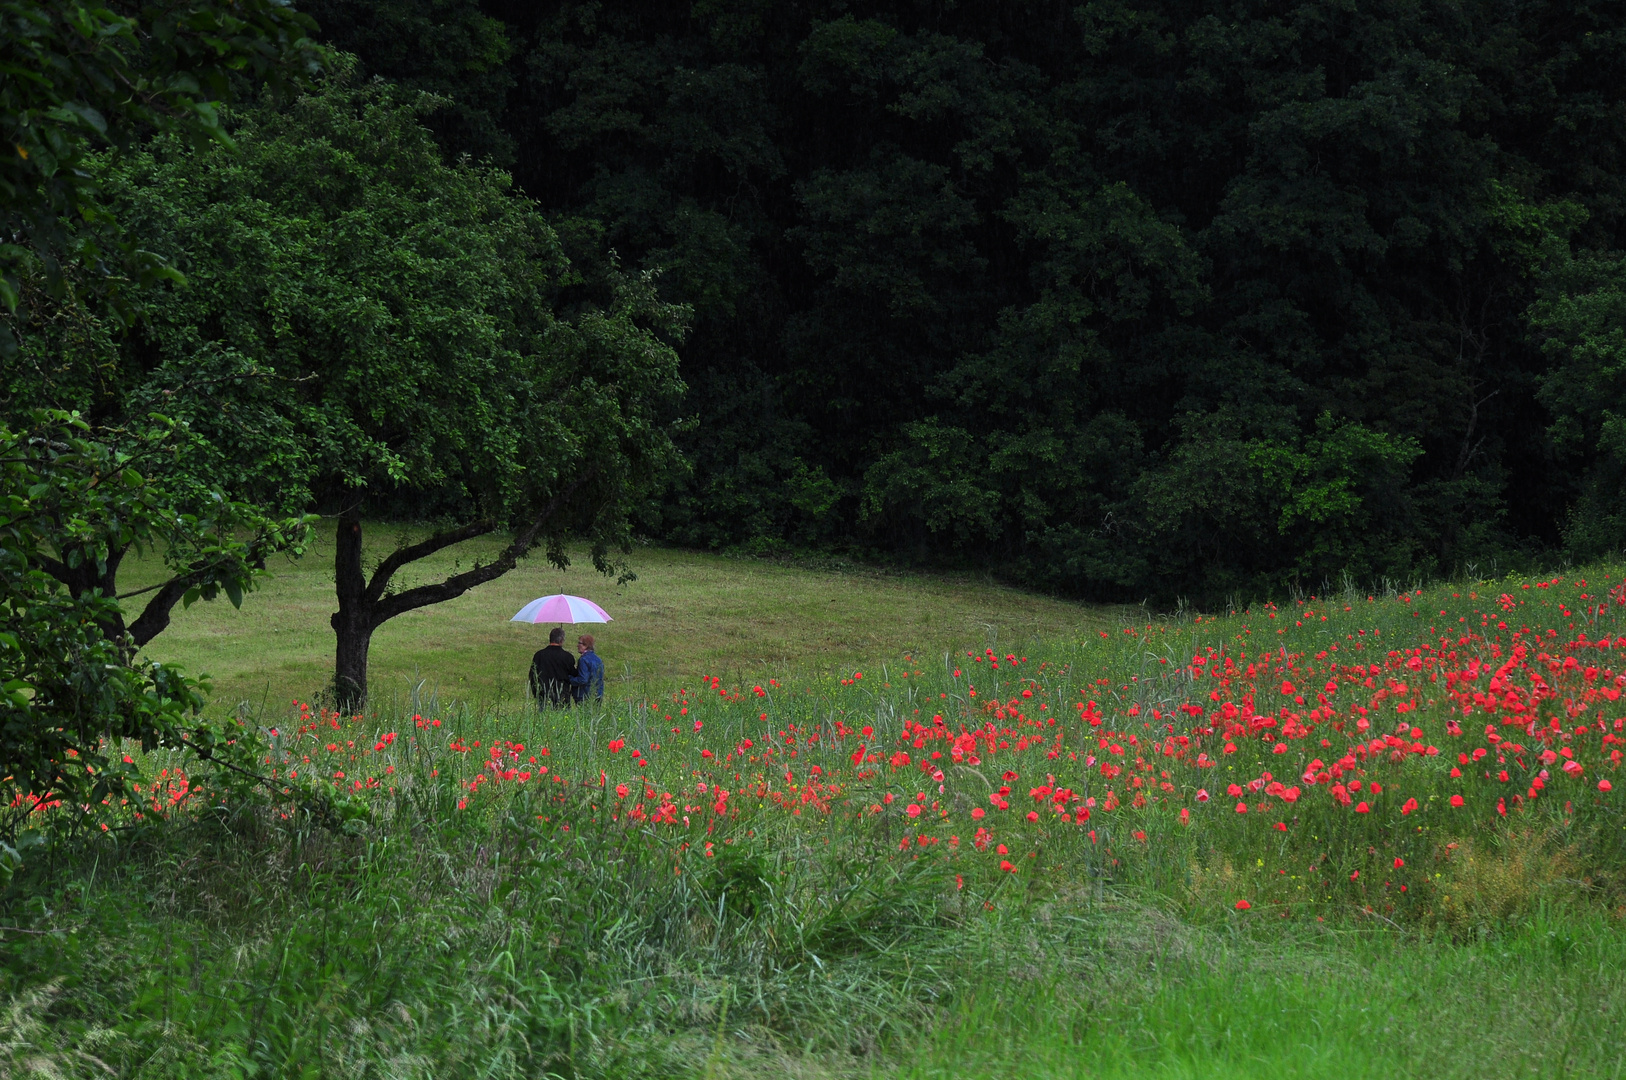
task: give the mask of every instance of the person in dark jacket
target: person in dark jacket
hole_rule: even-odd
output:
[[[549,632],[549,645],[534,654],[530,672],[531,693],[539,705],[566,705],[572,701],[571,682],[577,675],[577,664],[562,646],[565,634],[562,627],[557,627]]]
[[[577,675],[571,680],[575,702],[582,702],[587,700],[589,693],[596,690],[596,700],[602,701],[604,692],[603,661],[594,653],[595,638],[588,633],[578,637],[578,650]]]

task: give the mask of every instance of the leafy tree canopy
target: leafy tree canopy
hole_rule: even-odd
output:
[[[217,105],[242,86],[265,85],[278,89],[295,86],[317,70],[322,55],[307,35],[315,24],[281,0],[109,0],[103,3],[68,0],[0,0],[0,155],[0,308],[15,313],[24,294],[23,278],[34,276],[54,298],[75,287],[99,287],[115,315],[126,315],[119,285],[148,284],[174,273],[137,238],[127,237],[97,199],[97,183],[84,158],[99,146],[127,147],[152,131],[179,131],[195,139],[225,140]],[[0,324],[0,356],[10,358],[18,344],[11,327]]]

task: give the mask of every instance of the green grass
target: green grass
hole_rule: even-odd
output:
[[[1626,698],[1607,698],[1621,654],[1571,642],[1626,633],[1626,604],[1597,603],[1621,578],[1621,567],[1598,567],[1567,581],[1449,585],[1412,596],[1336,597],[1214,618],[1127,623],[1026,623],[1027,646],[997,668],[959,652],[903,655],[998,592],[984,585],[782,568],[665,553],[672,582],[773,574],[829,591],[900,590],[898,605],[939,612],[888,656],[865,644],[862,680],[826,644],[839,632],[792,619],[806,651],[708,683],[636,672],[603,707],[537,711],[513,700],[441,701],[418,717],[399,699],[357,720],[301,713],[278,697],[248,719],[267,733],[262,768],[334,790],[357,817],[343,832],[320,828],[286,798],[246,802],[182,755],[161,751],[140,760],[165,802],[181,768],[195,787],[173,808],[109,807],[106,833],[54,811],[1,905],[0,972],[0,1077],[32,1060],[68,1076],[711,1077],[1614,1077],[1626,1072],[1625,791],[1600,792]],[[1374,811],[1360,816],[1315,784],[1296,802],[1266,797],[1240,815],[1222,790],[1270,768],[1283,780],[1397,725],[1441,752],[1375,754],[1354,770]],[[1283,725],[1198,739],[1217,763],[1156,752],[1170,785],[1136,807],[1127,780],[1085,760],[1124,761],[1156,746],[1151,709],[1195,728],[1245,696]],[[1541,718],[1563,715],[1564,738],[1525,733],[1524,721],[1462,708],[1467,664],[1524,655],[1512,678]],[[1537,778],[1533,751],[1498,749],[1515,778],[1448,774],[1459,753],[1483,746],[1485,717],[1508,739],[1574,750],[1581,777],[1553,769],[1539,798],[1494,810]],[[954,732],[994,724],[978,762],[946,767],[941,791],[918,768],[938,746],[934,713]],[[1049,779],[1098,801],[1087,823],[1068,822],[1026,793]],[[1308,719],[1293,692],[1326,692],[1340,719]],[[1013,776],[1008,811],[988,797],[1002,775]],[[678,647],[703,673],[706,653],[691,634]],[[515,776],[491,780],[493,747]]]
[[[986,580],[881,572],[857,566],[817,569],[759,559],[733,558],[650,547],[635,550],[631,560],[638,579],[623,586],[595,572],[582,551],[563,573],[537,556],[507,575],[452,601],[399,616],[375,632],[370,659],[370,689],[381,702],[424,695],[494,704],[522,698],[531,654],[545,644],[547,628],[508,623],[513,613],[534,597],[565,591],[595,599],[615,621],[589,628],[606,663],[607,689],[614,694],[693,681],[702,673],[739,678],[860,666],[914,650],[930,654],[955,647],[1073,641],[1118,619],[1117,609],[1077,604],[1011,589]],[[238,611],[223,599],[176,610],[173,624],[147,647],[146,655],[211,675],[219,707],[312,698],[331,678],[334,643],[329,617],[335,609],[331,525],[324,522],[313,550],[298,561],[276,560]],[[409,567],[396,577],[402,588],[440,579],[500,550],[497,539],[469,541]],[[127,562],[125,589],[149,585],[163,569],[152,558]],[[367,529],[367,558],[383,557],[397,539],[397,530],[375,524]]]
[[[1300,929],[1266,938],[1197,937],[1179,924],[1163,926],[1164,939],[1143,942],[1139,978],[1113,981],[1082,975],[1033,983],[1003,981],[966,993],[950,1019],[933,1027],[896,1075],[920,1080],[972,1076],[1228,1078],[1396,1077],[1617,1076],[1626,1050],[1626,944],[1617,927],[1597,920],[1537,919],[1492,942],[1456,943],[1328,930],[1312,934]]]

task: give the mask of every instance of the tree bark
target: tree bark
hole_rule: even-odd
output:
[[[339,609],[329,620],[336,634],[336,650],[333,688],[337,709],[342,712],[354,712],[363,707],[367,693],[367,668],[370,640],[374,625],[366,595],[366,582],[361,563],[362,551],[362,534],[359,506],[340,512],[336,532],[335,586]]]
[[[109,552],[103,568],[99,568],[87,548],[80,547],[75,550],[77,566],[69,567],[68,551],[64,551],[62,560],[45,557],[40,558],[40,566],[49,575],[67,587],[71,596],[78,599],[99,589],[105,596],[115,596],[116,574],[124,553],[122,548]],[[115,611],[108,619],[99,622],[99,629],[111,641],[122,641],[127,630],[121,613]]]

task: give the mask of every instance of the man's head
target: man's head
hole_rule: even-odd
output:
[[[589,634],[579,635],[578,644],[581,649],[585,651],[593,651],[595,642],[593,635]]]
[[[565,637],[565,633],[562,627],[555,627],[549,632],[548,643],[555,645],[562,644]]]

